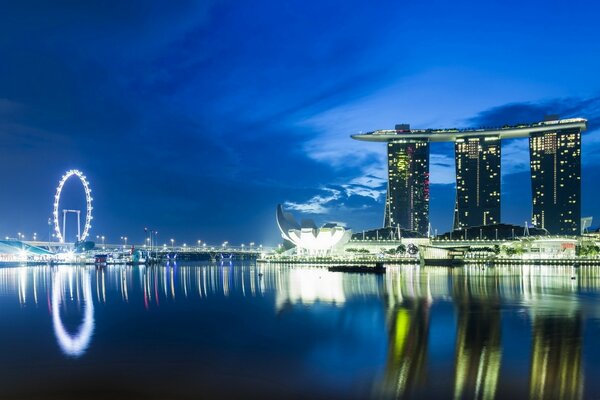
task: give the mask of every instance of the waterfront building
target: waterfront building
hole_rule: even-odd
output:
[[[533,205],[532,224],[545,229],[551,234],[567,234],[578,235],[581,231],[581,182],[581,129],[577,128],[559,129],[549,132],[540,132],[532,134],[529,138]]]
[[[283,239],[291,243],[295,246],[296,254],[301,255],[320,256],[331,255],[331,253],[342,249],[344,245],[349,241],[352,235],[352,231],[336,224],[332,223],[328,223],[319,228],[315,224],[312,220],[303,220],[299,224],[290,213],[284,211],[282,206],[278,204],[276,214],[276,219]]]
[[[500,179],[501,161],[501,143],[502,139],[529,138],[530,146],[532,189],[532,224],[552,234],[580,234],[581,152],[581,132],[587,128],[587,120],[581,118],[563,119],[553,119],[531,124],[488,129],[412,129],[407,125],[397,125],[395,130],[381,130],[353,135],[352,138],[363,141],[386,142],[388,146],[388,190],[385,209],[384,226],[414,230],[427,234],[429,222],[429,150],[431,142],[454,142],[457,186],[454,222],[454,229],[468,228],[499,224],[501,220]]]
[[[441,234],[437,236],[437,239],[454,240],[511,240],[519,237],[536,236],[541,236],[546,234],[544,229],[528,226],[529,227],[507,224],[489,224],[491,225],[465,227]]]
[[[386,202],[386,208],[384,220],[384,227],[400,227],[426,235],[429,224],[429,143],[425,140],[410,141],[404,140],[393,140],[388,143],[388,188]]]
[[[500,223],[500,180],[501,158],[501,147],[499,138],[492,136],[478,136],[480,137],[457,138],[455,142],[456,180],[456,197],[454,229]]]

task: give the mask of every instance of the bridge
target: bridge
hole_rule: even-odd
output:
[[[193,258],[199,256],[207,256],[211,259],[222,258],[255,258],[264,253],[272,252],[275,248],[274,247],[259,245],[243,245],[237,246],[225,245],[212,245],[204,244],[200,246],[189,246],[185,245],[175,246],[149,246],[145,244],[118,244],[110,243],[100,244],[96,243],[94,249],[88,250],[98,253],[105,252],[127,254],[134,250],[139,250],[153,254],[156,258],[167,258],[167,255],[172,255],[176,254],[179,258]],[[57,253],[65,249],[74,249],[76,244],[72,242],[61,243],[54,241],[22,241],[14,240],[13,242],[15,247],[26,248],[33,248],[46,249],[53,253]]]

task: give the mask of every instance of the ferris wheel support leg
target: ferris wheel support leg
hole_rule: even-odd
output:
[[[66,214],[67,214],[66,210],[63,210],[63,233],[62,231],[63,242],[65,242],[66,234]]]

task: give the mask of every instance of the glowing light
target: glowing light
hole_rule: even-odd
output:
[[[60,307],[65,289],[65,284],[69,278],[68,270],[60,267],[52,279],[52,318],[55,335],[62,350],[67,355],[77,357],[85,353],[89,345],[94,329],[94,313],[92,297],[91,282],[89,274],[85,273],[81,275],[81,286],[83,293],[83,320],[79,328],[75,334],[70,334],[66,329],[61,319],[60,312]]]
[[[68,170],[62,177],[57,188],[54,200],[53,211],[53,217],[55,233],[60,243],[64,243],[65,239],[61,232],[59,224],[59,204],[62,190],[67,180],[73,176],[77,176],[81,182],[84,188],[86,199],[86,213],[84,229],[82,234],[79,240],[82,241],[88,237],[91,227],[92,213],[92,203],[91,190],[88,181],[81,171],[77,170]]]
[[[343,284],[343,274],[323,271],[319,269],[298,269],[294,268],[289,271],[287,284],[282,287],[276,294],[276,305],[277,309],[281,309],[287,302],[294,304],[299,303],[308,305],[317,302],[322,302],[340,305],[344,304],[346,300]]]

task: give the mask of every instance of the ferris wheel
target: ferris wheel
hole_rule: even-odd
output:
[[[62,177],[56,190],[53,208],[53,213],[54,229],[59,242],[64,243],[65,241],[64,232],[67,212],[76,212],[78,216],[78,240],[83,241],[88,237],[91,226],[92,214],[92,201],[91,190],[88,182],[84,174],[78,170],[68,170]],[[80,232],[80,226],[79,222],[80,214],[80,210],[63,210],[63,228],[62,233],[59,223],[59,206],[62,189],[68,179],[74,176],[76,176],[82,184],[85,192],[86,202],[85,224],[84,227],[83,232]]]

